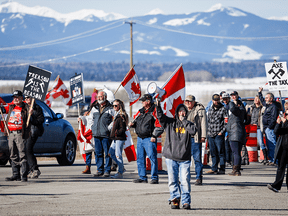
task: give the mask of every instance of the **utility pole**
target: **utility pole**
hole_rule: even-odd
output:
[[[133,24],[137,24],[131,20],[130,22],[125,22],[125,24],[130,24],[130,70],[133,66]],[[130,117],[132,117],[132,106],[130,106]]]

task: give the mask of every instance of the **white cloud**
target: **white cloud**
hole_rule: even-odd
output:
[[[196,15],[190,18],[177,19],[173,19],[165,22],[164,24],[163,22],[163,25],[178,26],[183,25],[187,25],[193,23],[199,15],[199,14]]]

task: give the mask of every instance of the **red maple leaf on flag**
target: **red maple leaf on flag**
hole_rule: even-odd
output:
[[[178,105],[183,103],[183,101],[180,95],[177,99],[173,99],[173,102],[172,109],[169,110],[171,114],[175,114],[176,109]]]
[[[139,83],[135,84],[134,80],[131,84],[131,90],[136,94],[140,94],[141,92]]]

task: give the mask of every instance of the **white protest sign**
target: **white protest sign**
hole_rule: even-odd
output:
[[[275,62],[271,63],[265,63],[265,67],[267,80],[267,83],[269,91],[276,90],[288,90],[288,80],[287,67],[287,63],[285,62]]]

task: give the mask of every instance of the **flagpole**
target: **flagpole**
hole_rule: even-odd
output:
[[[172,74],[171,76],[170,74],[170,76],[167,80],[165,84],[161,87],[163,89],[165,86],[170,80],[179,69],[182,65],[182,63],[181,63]]]
[[[116,91],[115,90],[114,95],[116,94],[119,89],[122,85],[122,83],[128,75],[132,69],[133,69],[135,65],[133,65],[132,68],[131,67],[129,71],[128,71],[123,79],[120,84]]]
[[[52,85],[48,91],[46,92],[50,92],[55,83],[60,77],[60,75],[58,75],[54,81]]]

